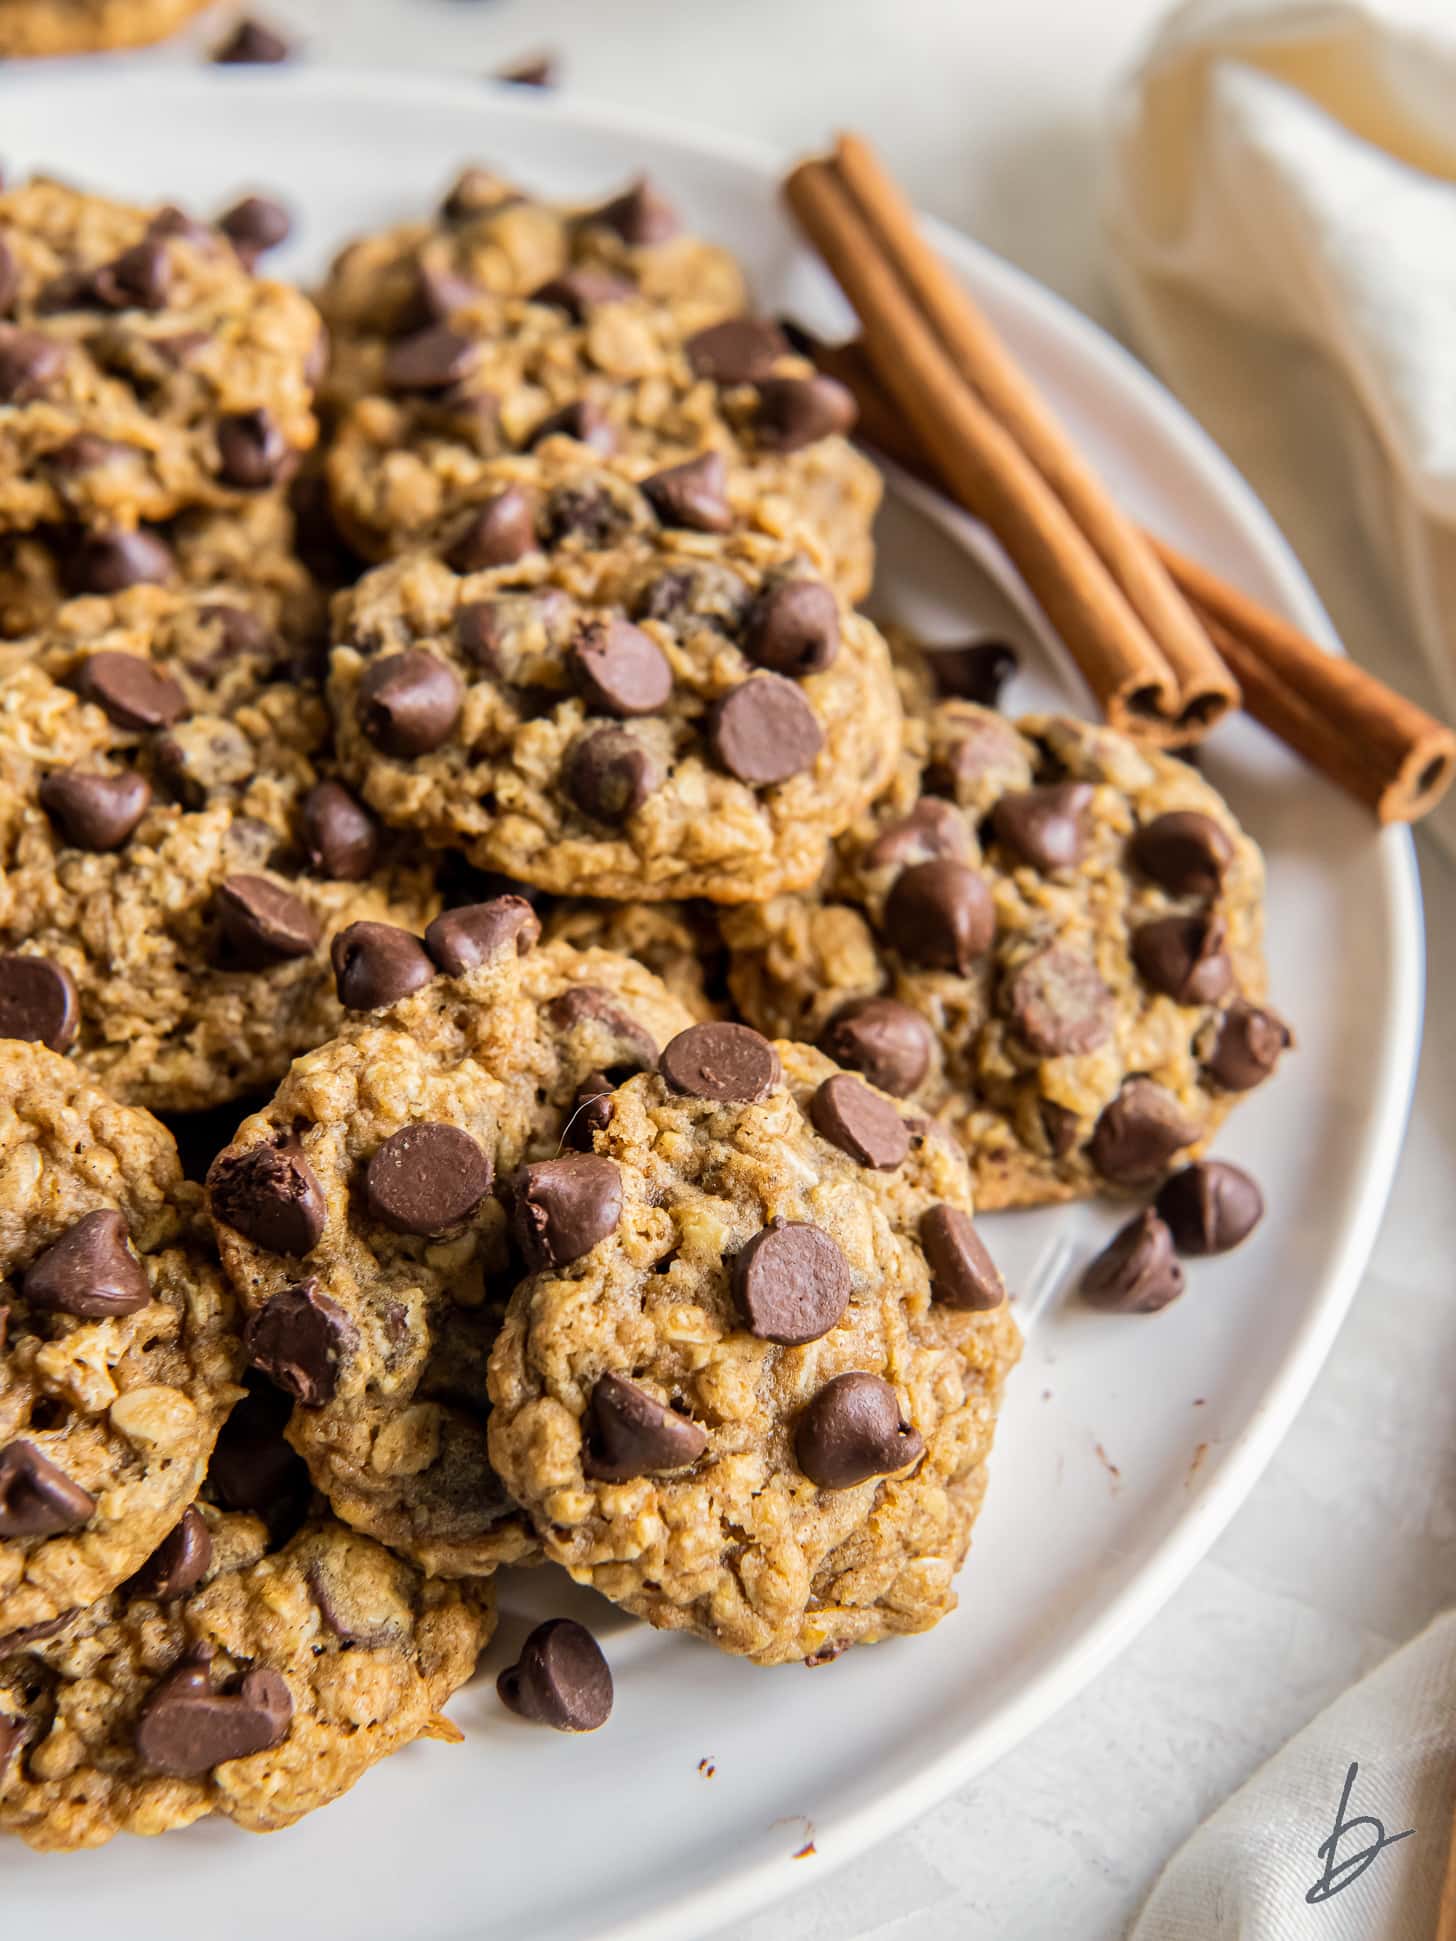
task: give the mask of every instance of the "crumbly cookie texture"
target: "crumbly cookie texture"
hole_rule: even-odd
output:
[[[172,1528],[199,1488],[218,1430],[236,1396],[240,1357],[233,1307],[204,1232],[199,1191],[183,1182],[172,1138],[149,1114],[116,1103],[73,1064],[35,1044],[0,1040],[0,1464],[0,1641],[92,1603],[130,1575]]]
[[[245,1121],[209,1174],[212,1213],[227,1270],[251,1318],[248,1334],[254,1360],[297,1398],[288,1435],[339,1516],[437,1574],[470,1576],[534,1554],[535,1540],[491,1469],[486,1443],[485,1363],[513,1277],[503,1197],[515,1168],[581,1139],[578,1098],[598,1099],[617,1077],[652,1063],[658,1050],[692,1019],[652,973],[611,952],[530,943],[535,921],[516,899],[478,909],[514,912],[527,926],[498,928],[489,954],[460,977],[442,975],[386,1009],[352,1018],[336,1039],[296,1061],[268,1108]],[[448,937],[463,921],[478,942],[487,932],[457,911],[429,933],[436,955],[456,963]]]
[[[260,1520],[205,1507],[193,1512],[207,1555],[202,1575],[175,1599],[123,1591],[95,1606],[65,1635],[0,1660],[0,1825],[44,1852],[101,1846],[119,1832],[153,1835],[217,1813],[256,1833],[281,1829],[348,1790],[370,1766],[417,1738],[459,1741],[460,1733],[440,1709],[470,1676],[495,1624],[490,1586],[430,1581],[379,1546],[330,1520],[315,1521],[271,1556]]]
[[[1288,1034],[1263,1004],[1262,859],[1217,792],[1185,761],[1140,749],[1111,730],[1067,717],[1033,716],[1015,723],[963,700],[931,701],[923,686],[907,717],[907,751],[891,790],[841,839],[819,892],[721,913],[732,991],[744,1015],[760,1028],[813,1041],[951,1127],[969,1154],[981,1209],[1059,1201],[1110,1188],[1143,1188],[1188,1152],[1200,1149],[1241,1091],[1269,1071]],[[1237,1042],[1251,1030],[1263,1046],[1263,1072],[1238,1055]]]
[[[703,902],[617,903],[582,899],[545,899],[539,911],[544,935],[548,940],[562,939],[578,949],[597,947],[616,952],[644,965],[663,981],[694,1019],[706,1020],[727,1014],[726,959],[713,906]]]
[[[327,772],[328,712],[291,646],[258,618],[246,593],[222,588],[195,594],[142,585],[106,600],[70,602],[49,631],[13,646],[0,661],[0,992],[14,984],[16,958],[43,958],[70,989],[73,1016],[35,1033],[129,1101],[171,1111],[200,1108],[273,1083],[294,1055],[326,1039],[341,1020],[327,953],[331,934],[357,918],[424,924],[438,906],[431,864],[385,838],[358,802]]]
[[[169,36],[206,4],[208,0],[0,0],[0,58],[39,58],[107,51],[150,44]]]
[[[432,845],[461,848],[475,865],[557,893],[652,901],[692,895],[733,902],[809,886],[823,868],[828,843],[885,784],[899,752],[900,710],[885,642],[871,623],[842,604],[808,559],[747,531],[691,532],[661,526],[646,494],[608,470],[560,458],[540,482],[507,486],[484,511],[446,525],[436,546],[377,568],[335,602],[329,691],[341,768],[387,823],[419,830]],[[494,531],[504,502],[514,527],[505,563],[480,567],[482,520]]]
[[[761,1663],[830,1658],[849,1645],[930,1627],[955,1604],[951,1578],[963,1559],[980,1502],[999,1395],[1020,1341],[994,1270],[972,1242],[968,1169],[951,1142],[808,1047],[768,1043],[739,1025],[707,1025],[665,1052],[658,1073],[631,1079],[613,1094],[610,1122],[594,1136],[598,1219],[558,1220],[555,1254],[515,1292],[490,1362],[492,1462],[535,1524],[548,1557],[655,1626],[688,1630]],[[930,1231],[944,1226],[953,1237],[932,1275]],[[732,1033],[730,1042],[692,1051],[702,1034]],[[977,1258],[974,1288],[959,1268]]]
[[[318,314],[300,292],[251,274],[225,235],[174,210],[151,211],[114,202],[38,178],[0,195],[0,530],[26,529],[47,523],[130,528],[140,521],[165,519],[188,506],[233,507],[286,480],[317,434],[311,399],[323,342]]]

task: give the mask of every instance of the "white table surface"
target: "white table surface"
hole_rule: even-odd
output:
[[[807,1858],[803,1891],[733,1931],[742,1941],[1107,1940],[1123,1933],[1164,1862],[1196,1823],[1297,1728],[1456,1595],[1456,1437],[1448,1371],[1456,1362],[1456,1198],[1450,1187],[1456,1140],[1456,1014],[1440,1000],[1456,979],[1456,870],[1440,851],[1422,844],[1432,1010],[1407,1147],[1374,1261],[1326,1370],[1268,1471],[1214,1550],[1123,1656],[1085,1692],[993,1770],[910,1828],[819,1883]],[[818,145],[837,123],[869,133],[922,205],[964,228],[1110,324],[1097,270],[1095,183],[1098,125],[1108,86],[1163,8],[1154,0],[699,0],[268,0],[257,12],[308,37],[310,58],[482,72],[546,46],[563,52],[567,84],[584,95],[766,140],[788,151]],[[219,6],[196,31],[209,42],[237,9]],[[185,44],[146,59],[192,58]]]

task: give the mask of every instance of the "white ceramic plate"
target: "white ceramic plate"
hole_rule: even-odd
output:
[[[287,1834],[255,1841],[221,1822],[60,1862],[6,1849],[3,1896],[6,1933],[142,1941],[203,1929],[212,1941],[312,1935],[481,1937],[686,1936],[728,1922],[848,1858],[984,1767],[1079,1689],[1161,1605],[1248,1492],[1312,1382],[1357,1283],[1388,1191],[1413,1078],[1420,1019],[1420,922],[1412,850],[1242,722],[1218,733],[1207,766],[1268,854],[1272,995],[1297,1024],[1299,1054],[1233,1117],[1218,1145],[1263,1182],[1271,1214],[1244,1250],[1193,1270],[1185,1299],[1154,1318],[1099,1317],[1068,1298],[1079,1270],[1116,1222],[1102,1207],[1002,1216],[987,1225],[1030,1334],[993,1457],[993,1482],[955,1614],[930,1636],[852,1654],[829,1670],[762,1672],[627,1621],[555,1572],[519,1573],[503,1583],[504,1621],[483,1673],[452,1707],[467,1743],[413,1747],[367,1777],[350,1797]],[[40,166],[117,194],[175,198],[208,212],[247,186],[279,188],[302,218],[282,272],[310,275],[344,237],[427,207],[464,158],[491,160],[545,191],[593,196],[645,166],[702,230],[741,252],[763,303],[834,327],[838,300],[777,209],[772,165],[760,155],[604,112],[465,86],[334,72],[141,74],[69,81],[8,77],[0,93],[0,139],[8,172]],[[964,238],[944,231],[939,240],[1131,512],[1328,640],[1329,626],[1268,518],[1200,432],[1134,363],[1075,313]],[[948,641],[1009,619],[970,551],[975,535],[927,497],[904,493],[887,510],[877,607]],[[610,1726],[581,1741],[526,1727],[503,1712],[492,1685],[531,1621],[570,1610],[602,1636],[618,1687]],[[1080,681],[1058,649],[1012,613],[1029,662],[1011,702],[1086,708]]]

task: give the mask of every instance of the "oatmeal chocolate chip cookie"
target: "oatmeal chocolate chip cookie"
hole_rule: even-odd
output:
[[[998,1276],[972,1225],[970,1183],[962,1156],[929,1125],[808,1047],[767,1041],[743,1025],[699,1025],[664,1048],[657,1072],[621,1084],[586,1159],[524,1167],[512,1185],[517,1231],[533,1272],[514,1294],[490,1361],[491,1461],[534,1524],[548,1558],[657,1627],[686,1629],[764,1664],[813,1657],[934,1624],[955,1603],[950,1579],[964,1557],[980,1499],[1001,1387],[1020,1340]]]
[[[0,0],[0,59],[58,57],[146,45],[165,39],[207,4],[207,0]]]
[[[198,1490],[221,1424],[238,1393],[239,1348],[232,1307],[205,1236],[198,1190],[184,1184],[171,1137],[150,1115],[114,1102],[72,1063],[39,1046],[8,1038],[0,1042],[0,1641],[96,1601],[132,1573],[171,1530]],[[55,1003],[55,989],[38,980],[16,1005],[11,994],[0,1000],[0,1032],[25,1023],[26,1005],[42,1009]]]
[[[510,898],[444,914],[420,942],[401,932],[347,936],[338,957],[341,980],[368,1013],[351,1018],[336,1039],[296,1061],[267,1109],[247,1120],[209,1172],[211,1208],[227,1270],[250,1315],[245,1336],[252,1361],[296,1401],[288,1434],[338,1515],[438,1575],[471,1575],[534,1552],[530,1531],[491,1470],[486,1443],[485,1364],[514,1275],[503,1195],[518,1166],[589,1142],[590,1128],[609,1112],[611,1086],[623,1075],[646,1067],[691,1018],[649,971],[609,952],[532,944],[538,928],[526,903]]]
[[[439,546],[379,567],[336,602],[329,688],[341,770],[388,824],[420,831],[432,845],[461,848],[474,864],[557,893],[646,900],[698,896],[733,902],[809,885],[822,868],[829,840],[884,786],[898,753],[900,716],[886,645],[872,624],[846,608],[802,557],[757,535],[689,533],[660,528],[639,491],[606,472],[566,473],[539,499],[512,484],[462,526],[447,526]]]
[[[275,1081],[295,1054],[327,1038],[341,1019],[328,958],[329,937],[353,920],[426,922],[438,905],[431,868],[389,842],[357,798],[325,769],[328,718],[320,693],[300,678],[295,653],[239,596],[222,589],[196,595],[139,585],[107,602],[71,602],[50,631],[13,646],[0,661],[0,1015],[11,1014],[11,1031],[62,1050],[127,1101],[177,1111],[207,1106]],[[67,994],[64,1007],[26,995],[42,977]]]
[[[696,1020],[710,1020],[727,1012],[726,959],[713,906],[702,902],[614,903],[575,898],[544,899],[538,911],[547,940],[563,939],[578,949],[601,947],[638,961],[660,978]]]
[[[311,402],[322,338],[318,315],[300,292],[251,275],[226,235],[171,208],[145,211],[38,178],[0,195],[0,529],[21,530],[49,523],[126,529],[194,506],[231,507],[285,481],[317,435]]]
[[[967,1148],[982,1209],[1062,1200],[1106,1188],[1143,1188],[1207,1138],[1238,1096],[1271,1072],[1290,1035],[1264,1003],[1261,857],[1216,791],[1182,760],[1140,749],[1110,729],[1046,715],[1013,723],[971,703],[948,700],[911,714],[907,753],[890,793],[837,844],[834,865],[817,894],[722,913],[731,988],[743,1014],[762,1029],[801,1036],[947,1124]]]
[[[311,1522],[273,1555],[260,1519],[202,1506],[136,1583],[92,1606],[66,1634],[0,1657],[0,1825],[43,1852],[101,1846],[119,1832],[152,1835],[217,1813],[256,1833],[280,1829],[343,1794],[376,1762],[419,1737],[454,1742],[462,1736],[439,1710],[470,1677],[495,1625],[489,1585],[430,1581],[376,1544],[328,1519]]]

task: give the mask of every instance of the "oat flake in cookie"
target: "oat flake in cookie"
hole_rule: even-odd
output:
[[[314,1520],[272,1555],[259,1519],[206,1506],[193,1512],[190,1582],[125,1588],[82,1613],[64,1634],[0,1658],[0,1826],[44,1851],[97,1847],[120,1832],[152,1835],[217,1813],[256,1833],[280,1829],[343,1794],[374,1763],[417,1738],[459,1739],[439,1709],[470,1676],[495,1624],[489,1585],[426,1581],[404,1561],[329,1519]]]
[[[592,1139],[596,1173],[577,1193],[550,1255],[515,1292],[491,1360],[491,1456],[508,1489],[529,1514],[549,1558],[657,1627],[688,1630],[763,1664],[833,1655],[848,1645],[928,1628],[947,1612],[981,1498],[1001,1386],[1020,1344],[1000,1283],[974,1232],[968,1174],[961,1155],[922,1120],[804,1046],[769,1043],[743,1026],[711,1022],[665,1048],[657,1074],[633,1078],[613,1092],[611,1117]]]
[[[209,1172],[211,1210],[227,1270],[248,1312],[246,1338],[252,1361],[296,1401],[288,1433],[338,1515],[436,1574],[469,1576],[534,1553],[531,1531],[493,1473],[486,1446],[486,1361],[519,1266],[506,1204],[521,1166],[548,1160],[569,1200],[572,1164],[618,1079],[654,1064],[659,1049],[692,1020],[652,973],[611,952],[535,944],[536,922],[524,901],[506,899],[445,914],[427,933],[428,952],[402,932],[346,938],[342,969],[379,1007],[350,1018],[336,1038],[295,1062],[269,1107],[248,1119]],[[545,1219],[571,1218],[559,1195]]]
[[[199,1192],[183,1181],[171,1135],[147,1113],[115,1103],[73,1063],[35,1044],[0,1039],[0,1641],[101,1598],[134,1571],[174,1527],[197,1492],[221,1424],[237,1395],[240,1354],[233,1309],[205,1232]]]

